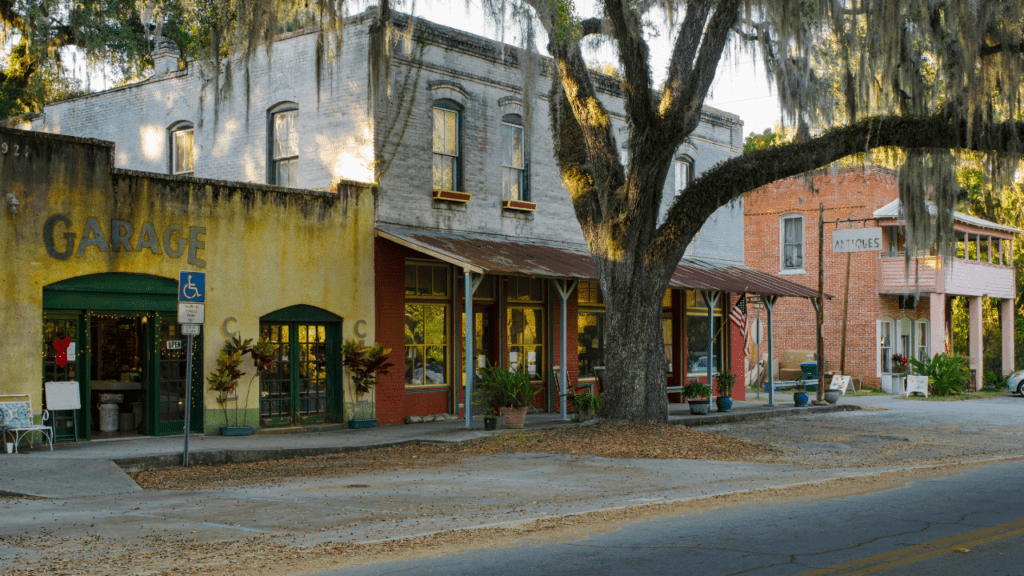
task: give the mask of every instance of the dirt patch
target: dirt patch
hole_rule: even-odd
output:
[[[415,445],[299,458],[138,472],[129,475],[144,489],[169,490],[193,490],[245,485],[256,485],[307,477],[342,477],[380,471],[418,469],[448,466],[461,459],[511,452],[546,453],[613,458],[675,459],[772,462],[778,461],[778,449],[755,440],[734,438],[725,435],[665,424],[631,424],[603,422],[590,426],[499,434],[489,438],[448,446]]]

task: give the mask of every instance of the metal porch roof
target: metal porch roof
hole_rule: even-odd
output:
[[[596,268],[587,247],[581,244],[563,243],[466,232],[453,232],[393,225],[378,225],[376,229],[377,236],[476,273],[584,280],[597,279]],[[817,298],[817,290],[743,266],[685,257],[679,264],[670,282],[671,287],[773,295],[788,297]]]

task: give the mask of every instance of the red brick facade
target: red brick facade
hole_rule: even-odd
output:
[[[745,264],[751,267],[809,287],[818,288],[818,252],[819,204],[824,204],[824,220],[871,218],[874,211],[898,198],[895,173],[884,168],[869,168],[865,171],[858,169],[841,169],[838,174],[815,176],[810,187],[802,176],[779,181],[745,196]],[[877,290],[877,252],[855,252],[850,254],[850,273],[845,365],[845,373],[864,378],[865,385],[876,387],[880,384],[879,372],[877,321],[881,318],[918,320],[929,319],[929,297],[922,294],[914,309],[900,310],[897,295],[880,295]],[[824,303],[824,355],[831,368],[838,371],[841,353],[842,320],[847,254],[833,253],[828,246],[835,225],[825,225],[824,292],[833,296]],[[780,359],[786,350],[816,350],[816,318],[812,303],[806,299],[781,298],[773,312],[774,358]],[[796,214],[804,217],[804,267],[801,273],[783,273],[780,250],[783,216]],[[874,221],[852,223],[854,227],[875,227]],[[941,351],[942,343],[930,343],[932,352]],[[766,340],[761,347],[762,354],[767,352]]]
[[[405,260],[432,261],[429,257],[388,240],[377,238],[375,243],[376,340],[394,351],[391,359],[395,364],[388,374],[380,377],[376,391],[376,414],[380,425],[400,424],[406,416],[454,412],[450,392],[458,389],[457,411],[460,418],[464,416],[463,402],[464,344],[461,337],[451,337],[463,332],[461,325],[464,307],[462,280],[453,267],[449,276],[448,320],[449,361],[447,379],[460,383],[455,388],[451,384],[433,387],[407,388],[405,382]],[[543,307],[545,328],[544,341],[545,354],[552,360],[546,363],[544,388],[534,404],[536,409],[558,413],[561,405],[560,382],[548,368],[562,365],[560,350],[561,326],[561,299],[551,281],[546,281]],[[574,289],[566,302],[568,385],[571,391],[579,382],[578,329],[579,291]],[[497,277],[496,302],[484,305],[490,311],[495,333],[491,358],[501,358],[505,345],[508,307],[504,303],[508,278]],[[728,319],[728,310],[724,321],[729,333],[727,345],[736,382],[733,397],[739,400],[745,399],[743,383],[743,345],[736,328]],[[685,350],[684,291],[672,290],[673,333],[681,336],[673,343],[673,366],[684,366]],[[669,385],[675,386],[683,384],[683,376],[677,372],[669,377]],[[734,295],[729,300],[731,306],[739,297]],[[677,394],[670,400],[681,401]],[[595,383],[595,392],[600,392],[599,386]]]

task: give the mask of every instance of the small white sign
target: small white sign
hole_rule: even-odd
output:
[[[852,377],[847,375],[834,375],[832,379],[830,384],[829,389],[834,390],[841,390],[844,396],[851,382]]]
[[[846,252],[879,251],[882,249],[881,228],[861,228],[857,229],[838,229],[833,232],[832,239],[832,251],[838,253]]]
[[[182,340],[167,340],[166,343],[166,350],[178,350],[182,349]]]
[[[929,381],[927,376],[913,375],[908,375],[905,393],[908,398],[911,393],[922,393],[927,399],[928,395],[928,383]]]
[[[183,335],[190,335],[195,336],[200,334],[200,324],[186,324],[181,326],[181,331]]]
[[[205,319],[205,305],[200,303],[189,303],[179,302],[178,307],[178,316],[177,320],[179,324],[203,324]]]
[[[71,342],[66,350],[66,356],[68,362],[76,362],[76,342]]]
[[[486,368],[487,366],[487,357],[483,354],[479,354],[478,357],[477,364],[478,368]]]

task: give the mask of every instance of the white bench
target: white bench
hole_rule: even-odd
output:
[[[43,409],[42,416],[42,424],[34,424],[31,397],[28,393],[18,395],[0,395],[0,428],[3,428],[5,442],[9,437],[13,437],[14,451],[18,452],[18,445],[21,439],[33,432],[40,432],[48,442],[51,450],[53,449],[53,429],[44,423],[49,419],[49,412]]]

